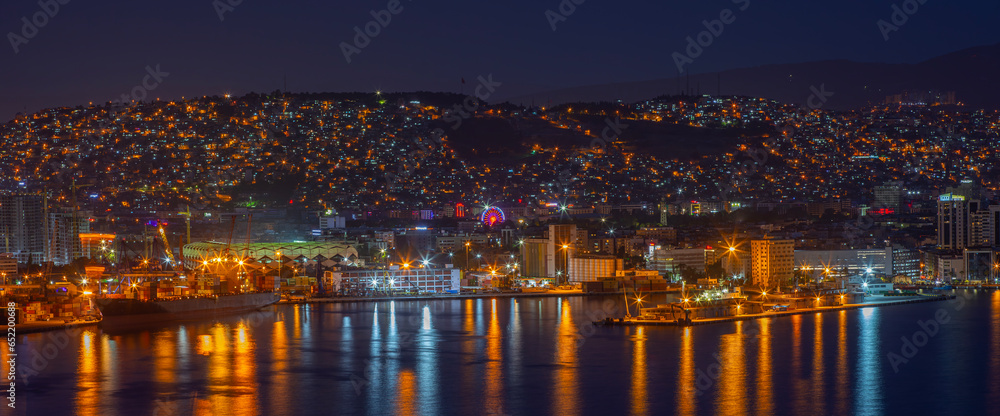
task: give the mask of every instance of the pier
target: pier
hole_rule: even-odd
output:
[[[453,294],[402,295],[392,296],[345,297],[325,298],[320,297],[301,300],[282,300],[278,304],[314,304],[368,302],[393,301],[453,300],[504,298],[534,298],[580,296],[596,296],[621,295],[621,292],[614,293],[592,292],[584,292],[580,290],[551,290],[546,292],[516,292]],[[663,291],[652,291],[642,292],[646,294],[660,294],[675,293],[677,290],[665,290]]]
[[[594,321],[592,325],[603,326],[693,326],[720,323],[742,321],[774,317],[782,317],[786,316],[847,310],[928,302],[933,302],[954,299],[955,295],[922,295],[910,296],[900,300],[898,295],[892,297],[898,299],[873,301],[865,303],[808,308],[802,308],[786,311],[776,311],[761,313],[689,320],[680,319],[674,320],[650,320],[631,318],[606,319],[601,321]]]

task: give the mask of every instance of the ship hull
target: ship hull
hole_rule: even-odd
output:
[[[143,301],[131,299],[99,299],[95,302],[103,315],[102,326],[117,329],[130,329],[180,321],[210,320],[229,315],[253,311],[276,303],[281,299],[277,292],[228,295],[210,298],[200,298],[153,301]]]

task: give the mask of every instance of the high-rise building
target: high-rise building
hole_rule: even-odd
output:
[[[753,284],[768,288],[789,280],[793,277],[794,257],[794,240],[782,240],[766,238],[764,240],[751,240],[751,271]]]
[[[547,260],[548,240],[544,239],[525,239],[521,245],[521,255],[524,263],[522,271],[522,276],[536,278],[549,277]]]
[[[48,218],[48,239],[46,246],[46,261],[50,261],[57,265],[69,264],[75,259],[86,256],[81,249],[80,234],[89,233],[90,229],[89,215],[74,215],[71,209],[63,209],[56,212],[50,212]],[[76,228],[72,225],[74,218],[77,224]]]
[[[0,250],[13,255],[19,263],[41,263],[45,258],[47,235],[46,237],[45,210],[46,201],[42,195],[16,194],[0,194]]]
[[[969,245],[969,238],[970,222],[969,218],[970,206],[970,201],[966,201],[965,195],[945,194],[939,197],[938,206],[938,223],[937,231],[939,248],[949,250],[962,249]],[[974,208],[978,208],[978,204],[972,200]],[[979,211],[973,208],[972,212]]]
[[[911,279],[919,279],[921,276],[921,261],[919,251],[908,249],[898,245],[894,245],[886,249],[887,253],[891,256],[891,270],[889,274],[893,276],[904,275]]]
[[[980,247],[994,247],[999,245],[997,238],[1000,234],[1000,205],[990,205],[988,208],[984,207],[975,211],[970,211],[969,216],[970,220],[969,241],[969,246]]]

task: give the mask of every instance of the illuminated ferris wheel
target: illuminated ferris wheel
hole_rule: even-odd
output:
[[[497,207],[488,207],[482,212],[480,219],[485,225],[492,226],[499,224],[505,221],[505,216],[502,210]]]

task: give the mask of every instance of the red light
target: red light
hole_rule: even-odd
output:
[[[711,250],[712,248],[712,246],[706,246],[707,251],[708,250]]]
[[[289,204],[293,204],[293,199],[290,199],[289,202]]]

